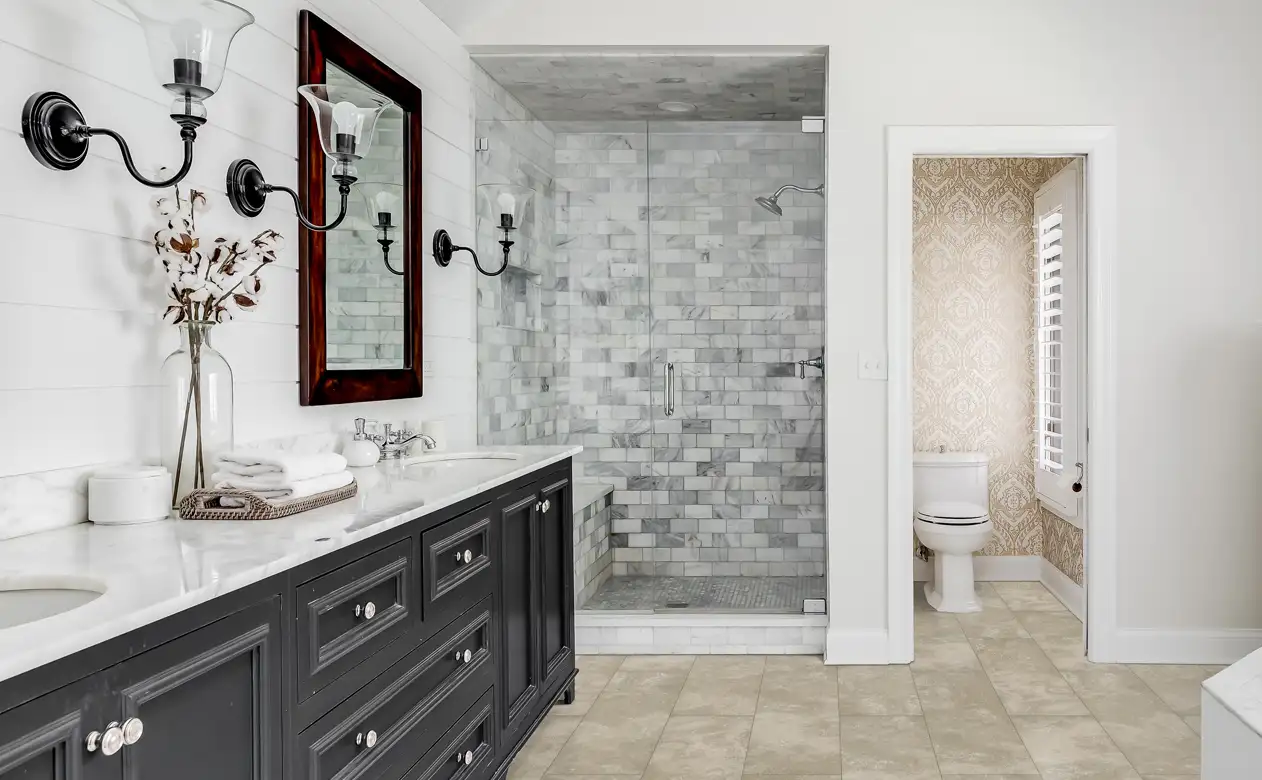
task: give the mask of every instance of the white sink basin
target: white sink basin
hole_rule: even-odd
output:
[[[38,621],[82,607],[103,595],[106,589],[102,583],[82,578],[50,576],[0,577],[0,630]]]
[[[518,454],[506,452],[465,452],[461,453],[437,453],[410,458],[406,461],[406,465],[419,465],[458,461],[475,461],[518,460],[522,457]]]

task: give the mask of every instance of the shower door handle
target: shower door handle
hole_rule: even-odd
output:
[[[674,363],[666,363],[665,368],[664,381],[664,395],[663,400],[664,412],[667,417],[673,416],[675,411],[674,370]]]

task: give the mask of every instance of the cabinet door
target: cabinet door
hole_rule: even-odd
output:
[[[114,697],[117,718],[126,727],[128,719],[138,719],[143,725],[142,737],[122,749],[123,778],[132,780],[281,780],[280,597],[273,597],[124,662]]]
[[[117,764],[98,752],[94,755],[86,750],[85,741],[89,731],[103,728],[99,703],[105,697],[96,693],[103,683],[100,678],[92,678],[39,697],[0,715],[0,780],[112,780],[117,774]]]
[[[540,695],[543,667],[540,651],[539,521],[541,501],[536,491],[532,489],[511,495],[499,512],[499,549],[500,571],[499,596],[501,631],[500,653],[501,745],[515,744],[518,733],[528,722]]]
[[[570,481],[565,475],[555,474],[543,480],[541,493],[542,505],[540,516],[540,560],[542,657],[544,662],[543,690],[550,691],[573,670],[574,620],[573,567],[573,522]]]

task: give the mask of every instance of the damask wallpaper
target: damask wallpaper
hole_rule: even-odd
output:
[[[1043,537],[1043,556],[1078,585],[1084,585],[1083,531],[1040,505],[1039,512]]]
[[[1041,555],[1045,535],[1034,490],[1035,366],[1035,291],[1034,198],[1039,187],[1071,160],[1067,159],[920,158],[914,166],[914,444],[917,450],[980,451],[990,455],[990,511],[996,533],[982,555]]]

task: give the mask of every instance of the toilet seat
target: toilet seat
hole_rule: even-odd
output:
[[[934,525],[955,526],[971,526],[980,525],[990,522],[986,508],[969,502],[949,501],[928,502],[917,510],[915,516],[917,520]]]

